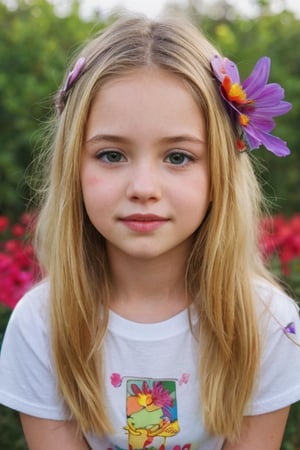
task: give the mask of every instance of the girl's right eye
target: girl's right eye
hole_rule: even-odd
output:
[[[114,150],[105,150],[107,151],[98,152],[96,156],[98,160],[100,160],[110,164],[122,162],[124,162],[126,159],[122,153],[118,151]]]

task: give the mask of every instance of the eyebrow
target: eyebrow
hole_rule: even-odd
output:
[[[173,143],[186,142],[190,142],[198,144],[206,144],[205,141],[195,136],[187,134],[181,134],[183,135],[166,136],[158,140],[161,143]],[[95,143],[102,141],[106,141],[122,143],[129,143],[132,141],[124,136],[122,136],[111,134],[98,134],[86,140],[86,144]]]
[[[127,138],[122,136],[110,134],[97,134],[86,141],[86,144],[92,143],[96,143],[100,141],[107,141],[125,143],[131,141]]]

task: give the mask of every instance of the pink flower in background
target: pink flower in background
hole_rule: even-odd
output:
[[[0,216],[0,302],[9,307],[13,308],[26,291],[40,278],[40,271],[35,257],[33,248],[29,239],[32,232],[30,225],[33,221],[33,215],[25,214],[20,217],[20,223],[13,224],[9,228],[9,220],[4,216]]]
[[[11,227],[11,234],[16,237],[20,237],[24,236],[25,232],[26,232],[26,228],[20,224],[16,224]]]
[[[7,217],[2,215],[0,217],[0,233],[4,232],[7,228],[9,224],[9,221]]]
[[[13,309],[19,300],[32,285],[40,279],[41,274],[30,239],[33,233],[35,216],[27,213],[21,216],[19,223],[11,224],[9,220],[6,216],[0,215],[0,303],[1,303]],[[291,262],[300,257],[300,213],[296,213],[291,218],[287,218],[280,214],[273,217],[262,220],[261,225],[261,237],[260,241],[262,252],[266,260],[276,255],[279,258],[283,275],[288,276],[291,274]],[[111,377],[111,382],[114,387],[119,387],[122,383],[122,378],[120,374],[114,373]],[[179,385],[186,384],[189,380],[189,374],[183,374],[179,381]]]

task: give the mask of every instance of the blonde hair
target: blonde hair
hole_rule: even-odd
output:
[[[201,384],[201,403],[206,427],[210,433],[233,438],[239,435],[244,410],[253,390],[256,372],[260,357],[260,346],[254,302],[253,281],[255,276],[268,276],[259,256],[256,232],[261,206],[261,196],[249,155],[236,152],[236,136],[222,101],[217,83],[211,72],[210,60],[217,52],[195,27],[179,18],[155,22],[140,16],[120,19],[84,47],[79,55],[87,58],[84,70],[70,91],[62,114],[57,117],[53,141],[46,166],[50,170],[37,229],[37,251],[50,283],[52,348],[60,392],[71,415],[83,432],[93,431],[99,435],[113,431],[106,413],[106,401],[103,379],[104,363],[100,356],[107,325],[111,286],[104,240],[91,224],[84,209],[79,176],[81,155],[86,124],[91,103],[97,92],[107,80],[141,67],[154,66],[172,73],[184,80],[205,115],[207,132],[212,205],[204,222],[196,234],[186,273],[186,286],[189,296],[196,306],[201,324],[198,338],[201,345],[199,376]]]

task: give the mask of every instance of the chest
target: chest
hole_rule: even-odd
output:
[[[128,336],[119,336],[108,332],[105,348],[105,359],[106,363],[105,380],[108,413],[115,431],[113,435],[107,437],[105,443],[92,436],[88,438],[92,449],[119,450],[136,450],[140,449],[163,450],[216,450],[221,448],[222,440],[212,438],[207,435],[202,422],[198,375],[198,349],[195,341],[189,330],[161,339],[156,336],[149,336],[143,340],[136,340]]]

